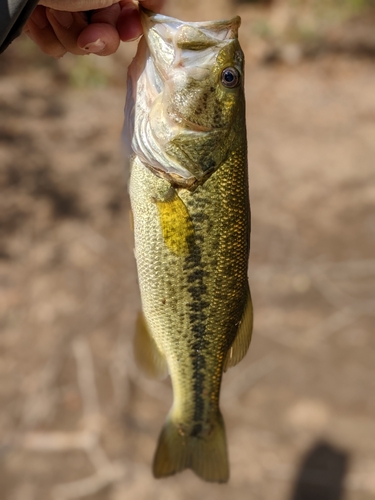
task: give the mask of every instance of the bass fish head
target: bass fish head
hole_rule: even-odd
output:
[[[167,179],[173,185],[192,189],[206,180],[227,158],[238,135],[245,133],[244,110],[243,69],[244,57],[237,38],[240,17],[227,21],[193,23],[183,22],[163,15],[142,11],[142,20],[144,36],[139,45],[138,53],[129,70],[129,83],[126,113],[129,121],[133,121],[134,126],[131,145],[134,152],[154,173]]]

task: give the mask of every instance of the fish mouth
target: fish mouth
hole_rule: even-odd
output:
[[[126,115],[128,122],[134,118],[131,132],[130,147],[146,167],[175,186],[192,190],[202,183],[220,166],[222,159],[221,147],[215,148],[215,141],[223,145],[223,140],[217,137],[229,126],[217,123],[218,127],[207,120],[203,123],[196,122],[195,117],[187,114],[170,96],[178,94],[186,85],[187,80],[204,80],[209,76],[217,55],[217,47],[227,43],[236,38],[240,21],[239,17],[226,21],[187,23],[160,14],[156,14],[141,8],[141,19],[145,36],[140,41],[137,54],[128,73],[131,83],[128,89],[130,96],[127,100]],[[135,89],[141,94],[142,99],[136,99]]]
[[[171,75],[179,74],[179,70],[193,80],[198,81],[204,80],[209,76],[212,66],[216,60],[217,54],[213,48],[228,43],[228,40],[237,39],[241,19],[237,16],[229,20],[194,22],[187,23],[140,7],[141,19],[144,32],[144,36],[150,55],[150,70],[146,72],[150,85],[150,94],[170,94],[178,92],[178,86]],[[188,117],[178,109],[169,109],[169,124],[185,127],[192,132],[205,133],[225,127],[220,127],[205,123],[197,123],[192,117]]]
[[[199,67],[199,71],[207,74],[210,70],[210,64],[215,58],[211,48],[237,38],[241,19],[237,16],[229,20],[194,22],[184,22],[177,19],[152,12],[140,6],[141,21],[145,39],[155,65],[162,79],[167,80],[170,70],[180,67],[191,70]]]
[[[242,21],[238,15],[229,20],[206,21],[194,22],[188,22],[189,26],[209,31],[212,36],[212,32],[216,32],[217,38],[223,40],[233,39],[238,37],[238,30]],[[176,30],[187,22],[175,18],[151,11],[140,5],[139,8],[141,16],[141,21],[143,25],[144,31],[147,35],[148,30],[157,24],[161,24],[171,27],[169,28]]]

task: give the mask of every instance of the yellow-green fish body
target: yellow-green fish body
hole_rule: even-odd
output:
[[[189,467],[207,481],[226,482],[229,476],[224,423],[218,406],[222,372],[242,359],[250,344],[252,325],[252,309],[247,277],[250,231],[250,212],[248,195],[245,108],[243,85],[243,55],[237,39],[238,19],[212,23],[187,23],[147,12],[143,14],[145,39],[131,68],[126,112],[128,117],[134,112],[133,152],[129,190],[134,220],[135,250],[144,316],[139,318],[135,340],[135,353],[140,364],[150,375],[161,378],[169,372],[173,384],[174,402],[158,442],[153,468],[155,477],[164,477]]]

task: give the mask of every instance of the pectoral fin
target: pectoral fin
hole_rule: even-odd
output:
[[[194,233],[194,228],[188,210],[174,188],[171,187],[162,199],[156,199],[155,202],[157,204],[164,241],[167,247],[176,255],[188,255],[192,237]]]
[[[162,379],[166,377],[168,372],[168,369],[165,357],[158,348],[148,329],[143,313],[141,312],[137,318],[136,329],[134,340],[134,352],[136,360],[140,368],[151,378]]]
[[[250,292],[248,285],[247,286],[247,298],[245,307],[241,321],[235,338],[231,347],[228,352],[224,365],[224,373],[230,367],[234,366],[242,360],[248,349],[251,341],[253,322],[253,310]]]

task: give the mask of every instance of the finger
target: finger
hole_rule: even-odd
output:
[[[78,46],[84,48],[84,50],[96,53],[99,55],[108,55],[114,53],[118,48],[120,41],[119,35],[115,27],[121,9],[119,4],[117,3],[107,8],[98,10],[93,12],[90,19],[90,25],[82,32],[77,41],[78,42]]]
[[[129,41],[137,39],[141,35],[143,31],[138,8],[131,0],[121,0],[120,4],[122,8],[117,24],[117,29],[122,41]],[[140,0],[139,5],[142,5],[147,8],[156,12],[160,11],[164,4],[164,0]]]
[[[115,27],[119,15],[121,10],[120,3],[115,4],[106,8],[93,11],[90,18],[90,24],[97,23],[106,23],[110,24]]]
[[[105,8],[114,4],[118,2],[118,0],[60,0],[40,0],[39,4],[53,9],[63,11],[76,12],[92,10]]]
[[[165,1],[163,0],[139,0],[139,4],[148,9],[155,12],[160,12],[164,5]]]
[[[25,30],[27,34],[40,48],[44,53],[57,58],[61,57],[66,53],[66,49],[60,42],[56,36],[46,16],[45,7],[37,6],[33,12],[25,26]]]
[[[90,24],[90,25],[82,31],[77,40],[77,45],[86,53],[95,53],[102,56],[113,54],[118,49],[120,42],[119,35],[115,27],[109,24],[101,23]]]
[[[119,16],[116,27],[120,37],[122,41],[129,41],[134,40],[139,37],[142,33],[143,29],[141,24],[139,12],[137,6],[132,3],[127,2],[123,7]]]
[[[120,41],[117,31],[114,27],[120,11],[120,5],[116,4],[104,9],[100,9],[92,14],[89,26],[83,13],[72,13],[64,11],[58,11],[51,9],[47,9],[47,16],[54,30],[57,37],[63,46],[70,52],[77,55],[82,55],[90,53],[95,53],[99,55],[108,55],[114,53],[118,48]]]
[[[87,52],[77,46],[77,40],[83,29],[89,25],[85,17],[82,13],[73,13],[65,11],[59,11],[51,9],[46,9],[46,16],[58,40],[67,51],[81,56]]]

